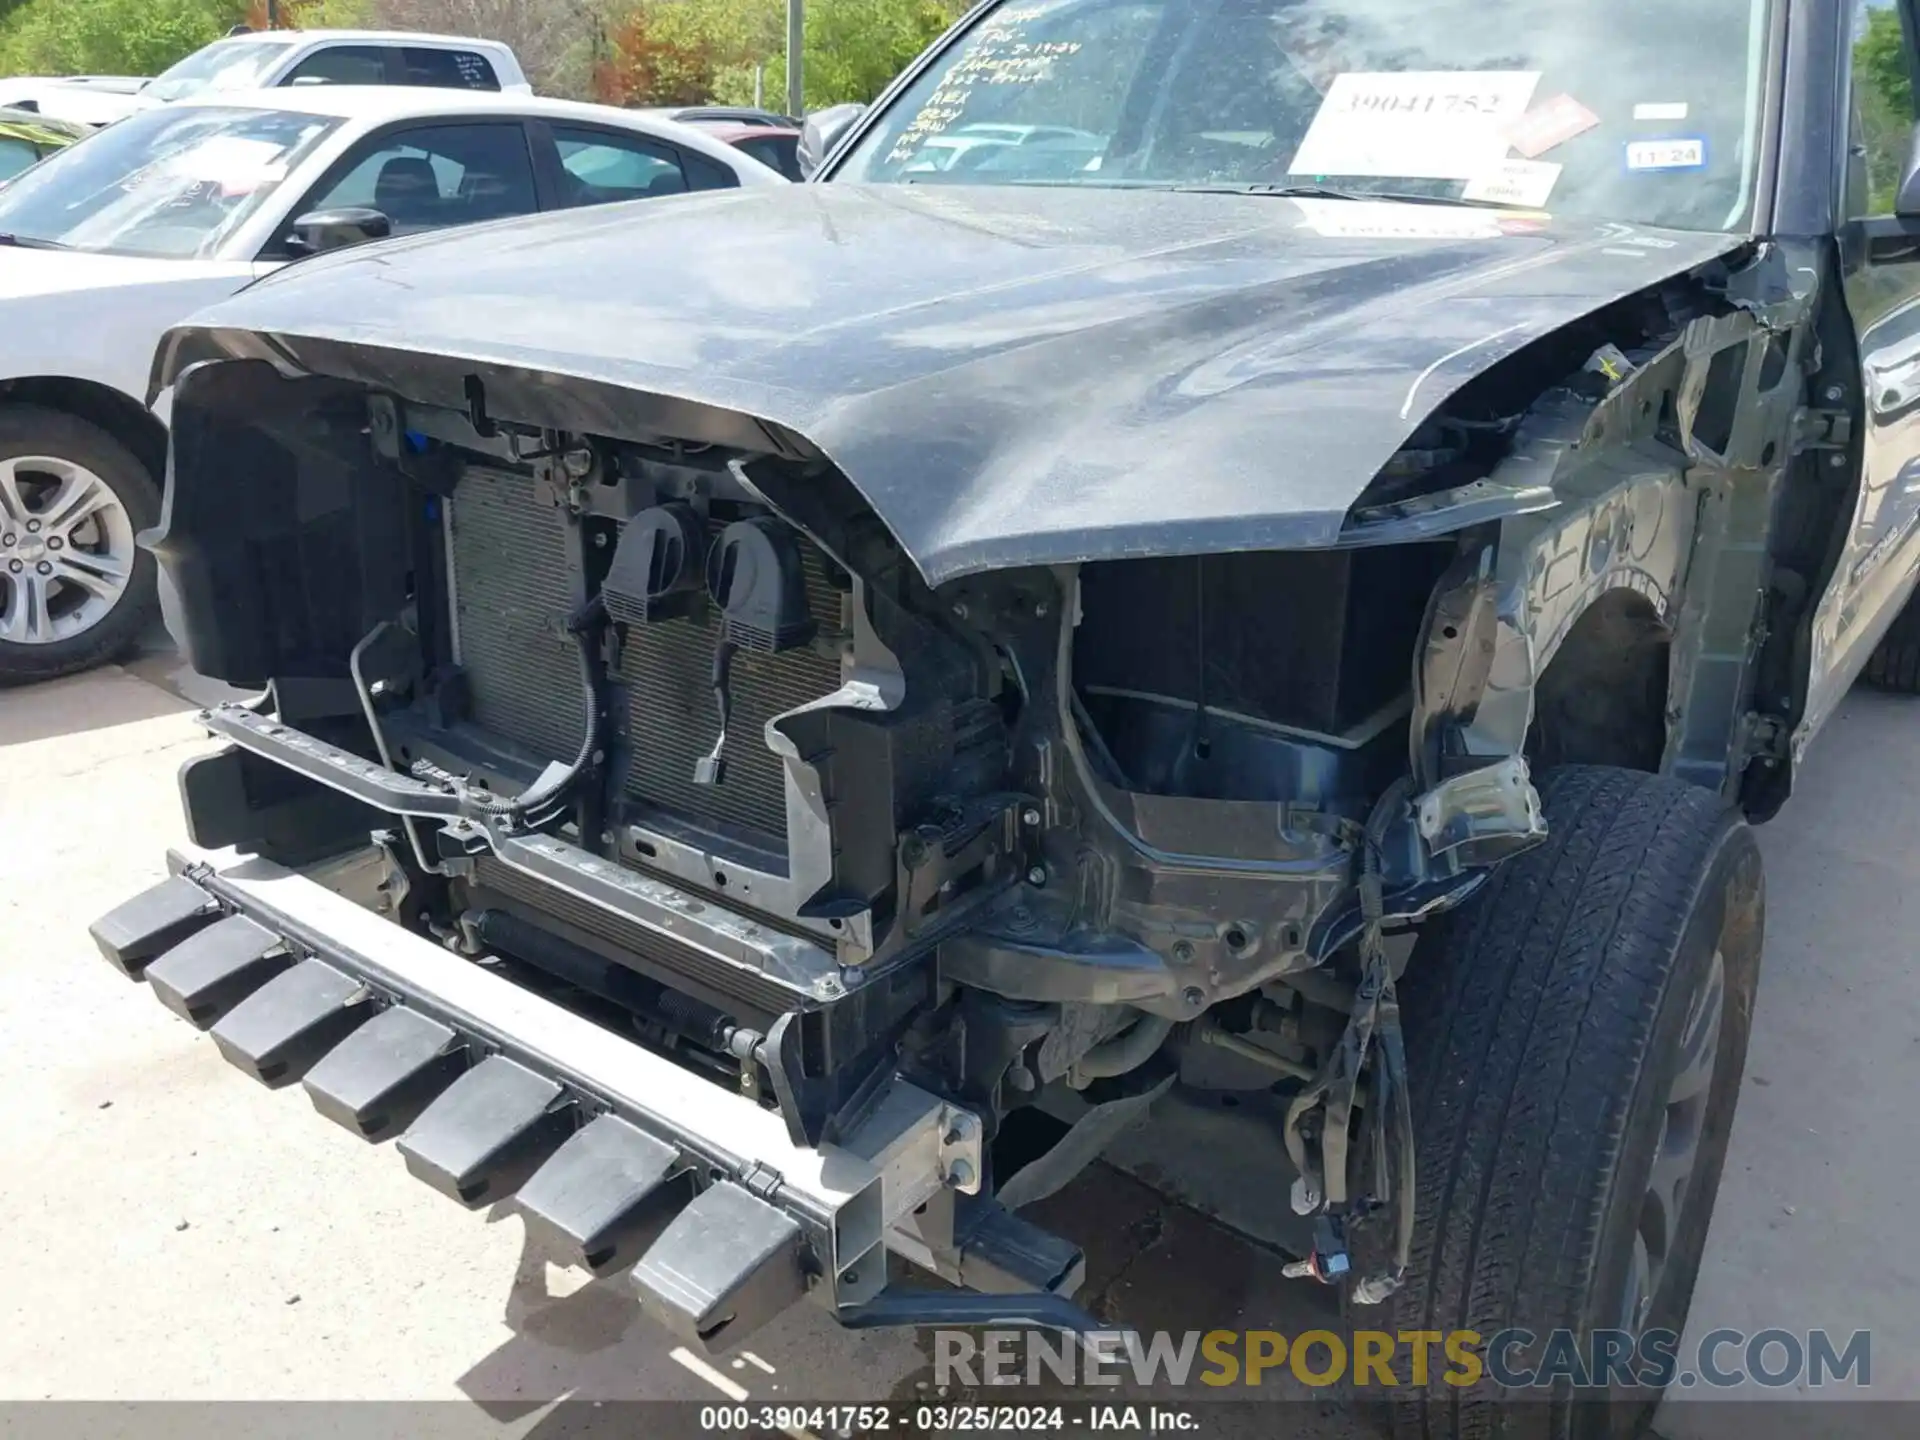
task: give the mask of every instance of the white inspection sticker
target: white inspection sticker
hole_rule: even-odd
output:
[[[1626,147],[1626,167],[1633,171],[1702,168],[1706,162],[1706,142],[1700,138],[1678,138],[1631,142]]]
[[[1637,121],[1676,121],[1686,119],[1689,113],[1689,106],[1687,102],[1644,102],[1633,105],[1632,118]]]
[[[1295,174],[1470,180],[1495,168],[1508,150],[1501,124],[1524,113],[1539,81],[1539,72],[1344,72],[1333,81],[1289,168]]]
[[[1462,192],[1462,199],[1530,208],[1542,206],[1546,203],[1563,169],[1560,163],[1510,158],[1469,181]]]

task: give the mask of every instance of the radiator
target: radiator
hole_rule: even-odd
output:
[[[724,782],[711,787],[693,784],[696,761],[709,751],[718,729],[718,713],[709,684],[719,625],[710,610],[686,619],[629,628],[617,676],[629,688],[627,794],[637,801],[696,821],[715,820],[743,829],[783,851],[786,837],[784,767],[765,742],[765,727],[770,718],[830,694],[840,684],[840,665],[835,655],[804,647],[772,655],[739,650],[731,662],[729,735]],[[809,605],[820,633],[829,635],[842,631],[842,593],[832,584],[828,561],[816,547],[802,539]]]
[[[460,659],[470,692],[470,716],[477,725],[522,747],[544,760],[571,760],[582,741],[585,723],[583,688],[576,645],[566,633],[565,622],[582,599],[574,533],[559,508],[541,501],[531,478],[470,465],[447,507],[453,604]]]
[[[583,696],[576,651],[564,621],[583,599],[576,531],[527,476],[476,466],[467,469],[448,507],[449,563],[460,660],[467,678],[472,722],[543,760],[570,760],[583,737]],[[693,784],[695,764],[711,747],[719,721],[709,684],[717,625],[705,611],[691,618],[628,628],[613,681],[627,688],[627,761],[620,783],[631,800],[697,824],[735,828],[776,852],[786,843],[784,768],[764,740],[768,719],[831,693],[840,684],[840,665],[830,647],[798,649],[771,656],[740,650],[731,665],[731,711],[724,783],[712,787]],[[803,538],[809,605],[822,635],[843,631],[842,593],[832,582],[830,561]]]
[[[558,921],[633,957],[644,971],[671,984],[680,977],[721,996],[736,1000],[758,1013],[744,1017],[758,1023],[793,1007],[794,995],[787,988],[752,971],[711,958],[700,951],[514,869],[487,855],[476,861],[475,883],[524,908],[531,917]]]

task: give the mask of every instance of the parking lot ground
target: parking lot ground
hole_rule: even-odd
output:
[[[157,878],[166,846],[183,838],[173,772],[206,742],[190,715],[215,693],[159,650],[126,667],[0,695],[0,1129],[1,1398],[462,1401],[401,1422],[407,1434],[537,1431],[555,1399],[714,1398],[721,1392],[674,1356],[675,1343],[639,1312],[623,1288],[523,1257],[519,1222],[465,1214],[410,1178],[389,1147],[369,1148],[313,1114],[299,1093],[271,1093],[233,1072],[210,1044],[101,962],[85,932],[93,917]],[[1811,757],[1795,801],[1762,835],[1769,868],[1768,944],[1746,1086],[1694,1312],[1693,1329],[1872,1331],[1872,1395],[1920,1402],[1920,1249],[1912,1235],[1920,1162],[1920,704],[1864,692],[1853,696]],[[1087,1246],[1090,1304],[1115,1323],[1174,1330],[1339,1327],[1324,1291],[1280,1278],[1280,1257],[1244,1243],[1195,1210],[1101,1165],[1045,1205],[1045,1220]],[[752,1359],[720,1361],[722,1377],[757,1400],[920,1398],[931,1381],[929,1353],[911,1332],[844,1332],[805,1306],[751,1339]],[[1695,1403],[1692,1391],[1661,1414],[1666,1440],[1898,1433],[1878,1406],[1831,1407],[1811,1430],[1802,1408]],[[1354,1410],[1291,1383],[1259,1392],[1305,1403],[1234,1412],[1234,1434],[1365,1434]],[[1742,1386],[1731,1396],[1808,1395]]]

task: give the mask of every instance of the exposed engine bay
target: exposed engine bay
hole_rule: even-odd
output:
[[[1297,1101],[1287,1143],[1307,1176],[1343,1145],[1364,1082],[1410,1162],[1411,1131],[1383,1063],[1363,1082],[1364,1038],[1392,993],[1380,928],[1465,895],[1483,862],[1540,830],[1523,761],[1496,763],[1494,808],[1438,848],[1420,839],[1406,804],[1411,658],[1455,543],[1131,561],[991,574],[932,589],[832,471],[711,446],[619,443],[502,425],[375,396],[303,407],[300,474],[334,474],[348,499],[332,516],[360,571],[356,587],[307,598],[297,649],[252,622],[290,601],[263,568],[256,602],[194,631],[196,665],[270,687],[266,705],[213,711],[208,724],[239,745],[190,768],[184,781],[194,839],[302,862],[373,832],[401,922],[588,1014],[781,1115],[796,1145],[843,1138],[898,1076],[983,1117],[988,1160],[975,1188],[1023,1203],[1053,1192],[1170,1084],[1273,1092]],[[1007,1117],[1038,1104],[1082,1136],[1003,1176],[989,1157]],[[195,530],[183,488],[166,543],[182,552]]]
[[[1541,663],[1595,596],[1633,582],[1666,614],[1695,539],[1681,456],[1696,447],[1707,355],[1747,349],[1751,318],[1701,313],[1680,291],[1635,297],[1484,372],[1411,433],[1328,548],[1160,555],[972,572],[934,586],[832,461],[780,427],[583,425],[467,374],[462,403],[427,403],[376,387],[237,358],[188,374],[176,406],[176,477],[157,550],[180,593],[186,654],[197,670],[265,693],[202,717],[231,746],[182,777],[192,839],[305,871],[372,875],[362,899],[418,937],[555,1002],[776,1116],[795,1148],[854,1143],[903,1086],[943,1107],[942,1193],[889,1223],[887,1247],[951,1281],[1059,1296],[1075,1266],[1012,1212],[1057,1190],[1169,1088],[1273,1095],[1313,1242],[1303,1270],[1373,1302],[1393,1292],[1408,1265],[1414,1139],[1389,938],[1469,897],[1493,865],[1545,836],[1527,754],[1560,741],[1534,703]],[[1039,1114],[1063,1137],[1038,1156],[1018,1134]],[[1705,735],[1699,764],[1737,765],[1726,739]],[[1648,670],[1648,717],[1661,725],[1664,675]],[[1529,591],[1549,571],[1571,583],[1542,603]],[[1347,1228],[1372,1227],[1363,1271]]]

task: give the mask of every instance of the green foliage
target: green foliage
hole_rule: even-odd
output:
[[[961,7],[938,0],[812,0],[805,13],[804,78],[808,110],[848,101],[869,101],[951,24]],[[776,73],[784,74],[785,50],[783,42]]]
[[[112,73],[153,74],[225,32],[243,16],[244,0],[24,0],[0,17],[0,74]]]
[[[602,98],[619,103],[671,105],[714,101],[743,104],[753,101],[756,75],[763,77],[763,100],[774,109],[785,105],[786,0],[648,0],[611,28],[611,54],[601,67],[596,88]],[[869,100],[958,17],[966,0],[808,0],[805,12],[805,100],[810,109],[850,100]]]
[[[1855,65],[1867,87],[1884,99],[1895,114],[1909,115],[1913,113],[1912,83],[1906,60],[1901,25],[1897,11],[1891,7],[1869,9],[1865,31],[1855,45]]]
[[[0,0],[0,74],[156,74],[243,22],[266,28],[265,0]],[[367,23],[373,0],[278,0],[280,24],[308,28],[350,28]]]
[[[1899,16],[1893,8],[1877,8],[1867,11],[1866,25],[1854,48],[1855,89],[1860,111],[1861,138],[1865,144],[1870,214],[1891,213],[1915,117],[1912,84]]]

